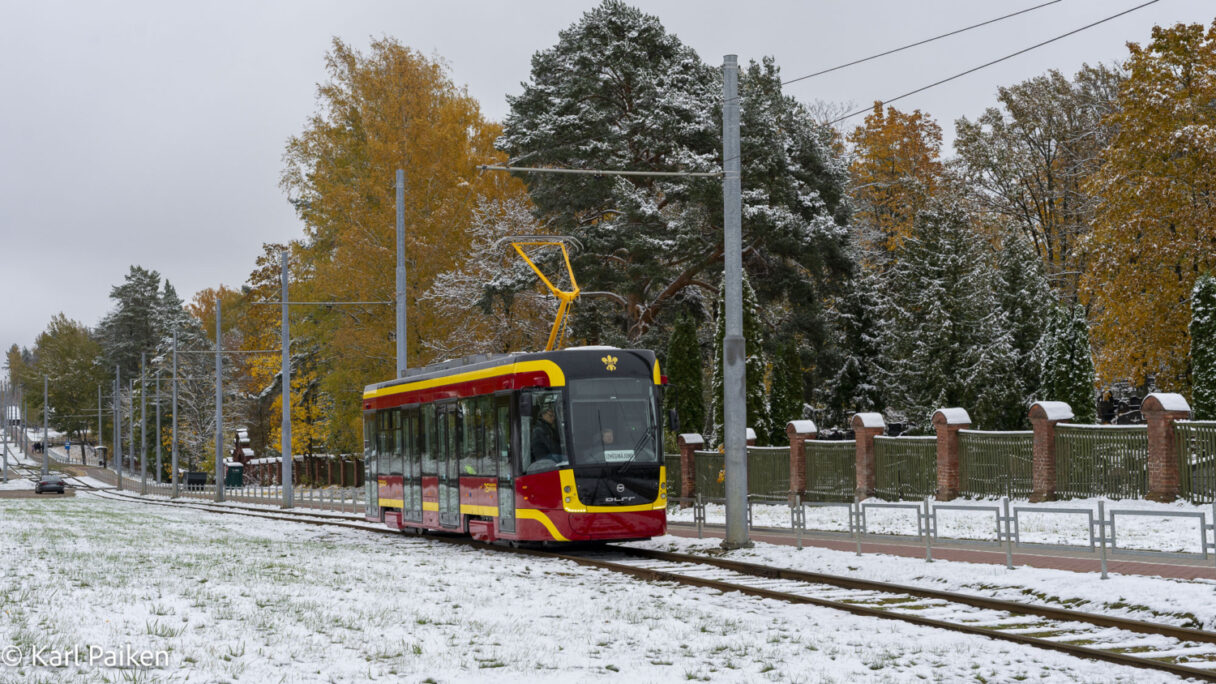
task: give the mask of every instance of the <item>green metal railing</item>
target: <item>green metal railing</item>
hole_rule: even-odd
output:
[[[875,441],[876,483],[875,494],[884,499],[919,499],[933,494],[936,489],[936,437],[889,437],[877,436]]]
[[[666,469],[666,475],[667,491],[669,499],[680,496],[682,478],[680,454],[664,454],[664,465]]]
[[[1007,496],[1011,498],[1027,498],[1032,491],[1033,431],[1001,432],[989,432],[969,430],[959,430],[959,487],[961,495],[973,497]]]
[[[1147,492],[1147,426],[1096,426],[1069,424],[1061,424],[1056,427],[1055,437],[1057,480],[1056,489],[1057,495],[1064,498],[1102,496],[1118,499],[1143,497]]]
[[[748,473],[748,495],[779,496],[787,496],[789,491],[789,451],[788,447],[747,447]],[[695,451],[695,481],[696,491],[705,499],[721,499],[725,497],[725,484],[719,480],[723,476],[724,458],[722,454],[716,451]]]
[[[1216,421],[1179,421],[1174,423],[1176,450],[1182,496],[1192,503],[1208,503],[1216,501]]]
[[[853,501],[856,485],[856,442],[852,440],[845,441],[807,440],[805,444],[806,476],[806,494],[803,500],[832,501]]]
[[[725,495],[724,482],[719,479],[723,475],[724,461],[724,455],[716,451],[696,451],[694,467],[695,473],[695,491],[703,500],[724,499]]]

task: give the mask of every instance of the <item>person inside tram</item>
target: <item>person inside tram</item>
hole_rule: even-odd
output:
[[[562,453],[561,439],[556,423],[556,414],[553,401],[542,403],[538,414],[539,418],[533,425],[531,436],[531,454],[533,462],[548,460],[557,463],[565,462],[566,458]]]

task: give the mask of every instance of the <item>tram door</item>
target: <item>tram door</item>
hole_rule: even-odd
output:
[[[515,503],[511,451],[511,432],[510,395],[493,397],[493,410],[494,430],[486,432],[496,436],[495,452],[498,477],[497,486],[499,511],[498,530],[512,533],[515,529]]]
[[[460,427],[459,404],[454,402],[437,407],[439,432],[438,436],[439,458],[439,511],[440,525],[444,527],[457,528],[460,522],[459,497],[459,433]]]
[[[364,454],[365,476],[365,516],[370,519],[379,519],[380,513],[378,502],[378,465],[376,421],[376,414],[369,412],[364,415]]]
[[[422,437],[419,427],[419,411],[416,406],[403,409],[402,417],[403,431],[405,438],[404,480],[403,491],[403,510],[408,520],[422,521],[421,463],[422,455]]]

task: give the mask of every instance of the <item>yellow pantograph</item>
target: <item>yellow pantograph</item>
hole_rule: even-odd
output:
[[[567,243],[578,244],[573,238],[561,236],[519,236],[510,239],[510,244],[532,269],[549,290],[559,301],[558,311],[548,339],[545,351],[552,351],[560,346],[564,346],[567,322],[574,302],[580,294],[580,289],[575,278],[571,264]],[[555,247],[560,248],[570,281],[571,290],[565,291],[557,287],[542,271],[526,252],[524,247]]]

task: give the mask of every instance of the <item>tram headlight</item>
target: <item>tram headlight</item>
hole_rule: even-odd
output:
[[[564,492],[568,494],[569,493],[571,492],[571,487],[568,485],[564,487]]]
[[[570,503],[571,501],[571,497],[565,497],[565,501],[566,503]]]

